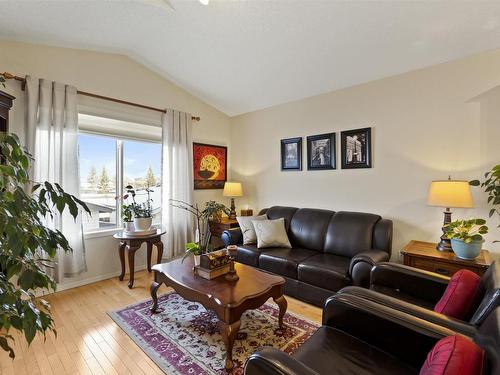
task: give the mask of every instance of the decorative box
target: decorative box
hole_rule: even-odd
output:
[[[215,269],[226,265],[231,261],[225,249],[203,254],[200,257],[200,267],[209,270]]]
[[[253,210],[251,209],[241,209],[241,216],[253,216]]]

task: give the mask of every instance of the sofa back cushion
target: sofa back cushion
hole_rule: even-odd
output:
[[[438,341],[429,354],[420,371],[420,375],[475,375],[482,374],[484,358],[484,352],[480,347],[469,339],[458,335],[448,336]]]
[[[303,208],[296,211],[291,220],[289,232],[289,238],[293,247],[297,247],[320,251],[322,251],[324,245],[326,230],[334,213],[333,211],[318,209]]]
[[[283,218],[285,222],[285,228],[288,232],[290,227],[290,223],[293,216],[298,209],[298,208],[293,207],[277,206],[273,206],[266,210],[265,213],[270,220],[275,220],[281,218]]]
[[[324,247],[325,252],[343,256],[352,257],[358,253],[372,248],[373,231],[376,224],[381,218],[379,215],[364,213],[339,211],[333,215],[327,228]]]
[[[434,311],[445,315],[451,317],[462,320],[468,320],[478,305],[475,305],[476,299],[476,295],[479,286],[480,280],[479,276],[471,271],[465,269],[461,269],[452,276],[446,289],[442,297],[435,306]]]

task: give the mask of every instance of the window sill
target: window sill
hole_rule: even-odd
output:
[[[115,227],[117,228],[114,228],[106,229],[94,231],[84,233],[84,239],[90,239],[95,238],[106,237],[111,236],[118,232],[122,230],[122,228]]]

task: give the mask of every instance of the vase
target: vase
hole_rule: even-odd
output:
[[[451,240],[451,245],[454,252],[458,258],[466,260],[472,260],[476,258],[480,253],[484,240],[479,240],[469,242],[471,243],[466,243],[462,240],[453,238]]]
[[[146,231],[150,229],[152,224],[152,217],[147,217],[149,218],[134,218],[134,222],[135,230],[140,231]]]
[[[195,266],[199,266],[200,264],[200,255],[194,255],[194,264]]]
[[[124,226],[126,231],[129,232],[131,232],[135,230],[134,222],[132,221],[126,221],[128,222],[124,222]]]

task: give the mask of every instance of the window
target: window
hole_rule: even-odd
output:
[[[120,207],[120,201],[115,198],[120,195],[124,186],[131,185],[136,189],[137,194],[136,199],[137,203],[145,202],[147,195],[145,188],[149,186],[153,191],[151,195],[153,207],[153,224],[161,224],[161,146],[159,142],[122,139],[118,137],[80,132],[79,137],[80,179],[80,192],[81,198],[89,207],[92,214],[84,217],[83,224],[85,232],[92,232],[116,228],[122,226]]]

